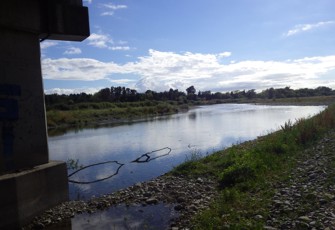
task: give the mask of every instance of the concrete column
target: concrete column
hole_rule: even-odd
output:
[[[60,40],[81,41],[89,36],[88,9],[82,6],[82,0],[0,0],[0,7],[0,229],[17,229],[25,225],[34,217],[46,209],[50,208],[68,199],[68,185],[66,164],[62,162],[49,162],[48,155],[47,128],[46,123],[43,86],[41,70],[39,39],[53,39]]]
[[[44,210],[52,207],[68,199],[68,185],[66,164],[62,162],[49,162],[48,155],[48,148],[44,98],[41,69],[39,39],[37,34],[14,30],[0,28],[0,142],[0,229],[18,229]]]
[[[28,33],[20,31],[11,30],[0,28],[0,80],[0,173],[8,172],[16,170],[30,168],[37,165],[48,163],[48,150],[44,98],[43,85],[42,80],[39,41],[37,34]]]

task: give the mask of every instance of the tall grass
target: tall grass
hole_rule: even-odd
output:
[[[175,113],[179,111],[187,109],[187,105],[179,105],[175,103],[156,101],[145,101],[141,102],[133,102],[111,103],[107,102],[95,103],[82,103],[71,105],[66,105],[62,104],[53,106],[52,108],[48,108],[47,115],[48,128],[67,126],[84,126],[88,124],[94,124],[104,122],[111,122],[115,120],[119,120],[126,119],[126,120],[140,118],[150,116],[162,115]]]
[[[279,131],[273,133],[266,136],[260,137],[256,140],[236,145],[223,151],[217,152],[196,162],[188,162],[175,168],[172,173],[177,174],[185,174],[189,176],[209,175],[216,179],[219,185],[220,195],[213,203],[210,209],[196,216],[193,221],[195,225],[194,229],[257,229],[264,225],[265,218],[255,218],[256,215],[263,217],[267,215],[270,200],[274,193],[273,184],[279,181],[287,179],[289,172],[294,166],[296,158],[304,152],[302,150],[312,145],[329,131],[335,129],[335,104],[314,117],[303,119],[299,119],[294,123],[290,121],[286,122]]]

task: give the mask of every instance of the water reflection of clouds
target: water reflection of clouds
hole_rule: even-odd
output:
[[[49,137],[50,158],[56,160],[79,159],[80,164],[84,165],[111,160],[115,160],[126,164],[117,177],[106,182],[106,188],[119,188],[125,185],[129,186],[139,180],[143,180],[160,175],[185,160],[185,154],[191,153],[195,148],[202,153],[211,152],[214,147],[217,151],[222,147],[226,147],[239,142],[252,139],[277,129],[290,119],[294,122],[296,118],[314,114],[324,109],[324,107],[265,106],[251,105],[215,105],[199,107],[191,110],[187,113],[178,114],[157,119],[153,119],[148,122],[143,122],[127,125],[104,128],[84,130],[76,134],[69,133],[59,137]],[[144,154],[167,146],[173,150],[168,156],[160,158],[145,164],[130,164],[128,163]],[[100,178],[104,177],[110,173],[107,167],[99,170],[88,172],[92,175],[83,176],[84,179],[95,177]],[[97,189],[96,184],[89,189]]]
[[[148,206],[144,207],[138,206],[133,206],[127,207],[123,205],[112,207],[106,211],[96,213],[91,215],[87,214],[78,215],[72,219],[72,230],[91,229],[102,229],[100,230],[119,229],[121,230],[126,229],[167,229],[169,226],[169,219],[172,218],[177,217],[177,215],[173,210],[172,206],[160,204],[156,205]]]
[[[278,129],[284,122],[306,113],[305,109],[279,106],[278,107],[247,105],[214,105],[217,109],[214,114],[204,116],[203,112],[212,108],[202,107],[197,110],[193,110],[188,114],[180,114],[177,116],[185,119],[173,119],[155,120],[148,123],[141,123],[128,126],[121,126],[94,130],[90,130],[84,135],[85,132],[78,133],[78,135],[64,135],[64,139],[60,140],[59,145],[51,145],[52,152],[57,152],[57,159],[64,159],[71,158],[104,160],[107,156],[110,160],[114,160],[125,161],[125,154],[130,159],[149,151],[167,146],[174,149],[184,149],[190,144],[215,146],[222,145],[222,139],[226,136],[252,136],[254,137],[266,131]],[[174,155],[182,152],[174,151]]]

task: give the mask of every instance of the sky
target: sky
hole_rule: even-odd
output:
[[[69,94],[74,93],[94,93],[103,88],[114,86],[123,86],[142,92],[153,90],[158,92],[173,89],[184,91],[192,85],[199,91],[225,92],[254,89],[260,91],[271,87],[275,88],[290,87],[294,89],[326,86],[335,89],[335,0],[154,0],[83,0],[84,5],[89,8],[90,26],[91,36],[81,42],[46,40],[40,43],[43,80],[45,93]]]

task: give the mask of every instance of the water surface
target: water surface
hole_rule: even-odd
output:
[[[66,161],[70,159],[78,162],[78,166],[84,166],[109,161],[109,163],[94,166],[81,171],[70,177],[73,181],[87,183],[83,184],[70,183],[70,199],[87,199],[94,195],[96,196],[109,193],[127,187],[136,183],[154,178],[169,171],[174,167],[183,162],[194,153],[205,155],[243,141],[254,139],[258,136],[267,134],[278,129],[289,120],[294,121],[299,118],[311,116],[323,110],[324,106],[272,106],[241,104],[219,104],[221,105],[201,106],[184,113],[150,119],[145,121],[111,127],[93,128],[67,132],[66,134],[49,138],[50,159]],[[97,180],[101,181],[96,183],[88,183]]]

